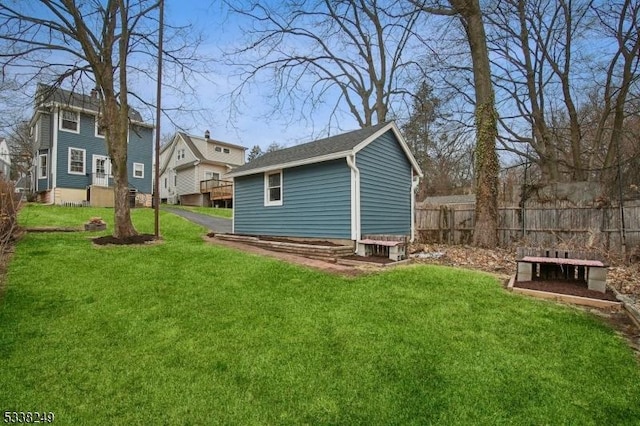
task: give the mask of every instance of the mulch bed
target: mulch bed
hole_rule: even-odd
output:
[[[317,246],[340,247],[342,245],[332,242],[328,241],[310,240],[295,240],[284,238],[279,237],[263,236],[258,236],[259,240],[278,242],[289,243],[310,245]]]
[[[548,292],[582,297],[610,301],[617,301],[615,296],[609,289],[604,293],[589,289],[585,283],[564,281],[522,281],[520,282],[515,282],[513,287],[515,287]]]
[[[125,238],[117,238],[111,235],[107,236],[99,237],[92,239],[93,243],[97,245],[141,245],[156,241],[155,235],[150,234],[141,234]]]
[[[370,263],[374,263],[383,265],[392,263],[396,263],[395,261],[387,257],[375,256],[368,256],[351,255],[347,256],[342,256],[339,258],[352,261]]]
[[[316,246],[341,247],[343,246],[334,242],[329,241],[315,240],[296,240],[282,237],[266,236],[259,235],[239,234],[234,234],[232,235],[258,238],[260,240],[267,241],[288,243],[301,244]],[[215,237],[215,232],[211,232],[206,235],[209,237]]]

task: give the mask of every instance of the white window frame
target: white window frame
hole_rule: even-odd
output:
[[[68,150],[68,174],[79,175],[85,175],[86,173],[86,150],[81,148],[69,147]],[[72,163],[72,154],[71,156],[72,151],[78,151],[82,152],[82,171],[72,171],[71,167]]]
[[[100,126],[99,125],[99,121],[100,117],[99,116],[95,116],[95,137],[101,138],[105,138],[106,134],[106,132],[102,134],[99,133]]]
[[[59,116],[59,130],[62,131],[78,134],[80,133],[80,111],[75,111],[68,109],[60,109]],[[74,122],[71,120],[64,120],[65,113],[75,114],[76,119],[75,121],[76,125],[76,129],[63,128],[64,121]]]
[[[228,154],[230,153],[230,149],[228,148],[223,148],[223,152],[224,154]]]
[[[39,135],[40,132],[39,131],[40,126],[39,125],[39,119],[32,128],[32,135],[33,139],[36,144],[39,144],[40,140]]]
[[[220,174],[219,172],[209,171],[205,171],[204,174],[204,180],[214,180],[220,181]]]
[[[134,162],[133,165],[133,172],[132,176],[135,178],[142,179],[144,178],[144,163],[140,163]],[[141,174],[142,175],[138,176],[136,174],[137,171],[141,172]]]
[[[46,179],[48,174],[48,155],[49,154],[45,153],[43,154],[39,154],[38,159],[38,179]],[[44,169],[42,166],[42,161],[44,158]]]
[[[215,146],[214,150],[216,151],[214,152],[222,152],[222,147],[218,146]]]
[[[284,192],[283,181],[283,175],[282,170],[273,170],[275,171],[264,172],[264,206],[283,206],[283,196]],[[269,176],[278,174],[280,181],[280,185],[271,187],[269,185]],[[280,200],[271,200],[271,193],[270,189],[280,187]]]

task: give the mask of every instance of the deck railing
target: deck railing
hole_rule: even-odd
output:
[[[207,180],[200,181],[200,193],[210,193],[210,200],[225,199],[229,199],[233,197],[233,182],[231,181],[216,179],[211,179]]]

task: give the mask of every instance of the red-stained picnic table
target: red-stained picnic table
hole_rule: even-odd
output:
[[[567,280],[586,282],[589,289],[596,290],[602,292],[606,292],[606,283],[607,267],[602,261],[570,258],[535,256],[523,256],[518,262],[517,281],[548,280],[560,279]]]
[[[598,267],[603,267],[605,266],[603,262],[596,260],[588,260],[565,258],[549,257],[545,257],[525,256],[519,261],[531,263],[549,264],[566,265],[575,266]]]

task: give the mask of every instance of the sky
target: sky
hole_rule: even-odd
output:
[[[239,80],[233,76],[234,70],[221,63],[222,52],[243,44],[245,39],[239,18],[229,14],[220,0],[165,0],[165,24],[176,26],[192,25],[194,31],[202,34],[204,38],[197,54],[209,60],[218,60],[208,64],[205,75],[189,77],[189,84],[197,88],[195,99],[182,97],[166,85],[163,89],[162,108],[170,108],[182,102],[191,108],[200,109],[200,114],[181,113],[168,110],[169,118],[163,116],[160,123],[161,134],[164,139],[178,130],[202,137],[206,129],[210,131],[211,138],[243,146],[249,150],[256,144],[264,150],[274,142],[282,146],[290,146],[330,135],[327,127],[330,112],[320,110],[307,120],[292,121],[290,117],[266,117],[271,94],[256,85],[246,92],[242,106],[232,110],[229,95],[237,87]],[[25,120],[30,118],[36,81],[32,80],[26,88],[19,93],[12,93],[3,90],[0,94],[0,110],[7,111],[12,108],[21,112]],[[148,102],[154,105],[156,96],[156,79],[129,74],[129,87]],[[145,107],[130,96],[128,101],[141,112],[145,121],[155,124],[155,111],[150,107]],[[342,130],[352,130],[358,128],[357,122],[346,113],[340,121]],[[51,52],[44,60],[53,63],[66,63],[70,59],[60,60],[60,52]],[[147,58],[149,69],[156,70],[152,58]],[[89,86],[85,84],[79,91],[89,92]],[[72,89],[69,82],[61,86],[66,89]],[[38,10],[37,3],[26,5]],[[26,75],[29,72],[15,68]],[[331,134],[340,133],[336,128]],[[166,47],[171,41],[165,41]],[[9,132],[8,128],[0,129]]]
[[[210,130],[211,138],[245,146],[249,149],[257,144],[264,150],[272,143],[289,146],[348,130],[358,129],[357,122],[347,114],[342,114],[340,121],[341,129],[327,129],[330,113],[328,109],[318,111],[308,120],[301,120],[291,123],[286,118],[266,117],[269,92],[254,86],[244,99],[244,107],[238,108],[233,118],[229,117],[231,107],[228,96],[238,84],[238,80],[233,77],[233,70],[217,63],[206,77],[198,80],[199,99],[209,120],[195,117],[183,116],[177,119],[177,124],[190,134],[203,135],[205,130]],[[174,0],[165,0],[165,19],[176,25],[190,24],[197,30],[203,30],[206,37],[199,53],[210,58],[221,58],[221,52],[243,43],[240,18],[228,14],[220,1]],[[164,118],[161,122],[161,131],[162,135],[175,130],[175,125]],[[166,99],[164,94],[162,104],[171,103],[171,99]],[[155,91],[155,82],[152,88],[147,89]]]

